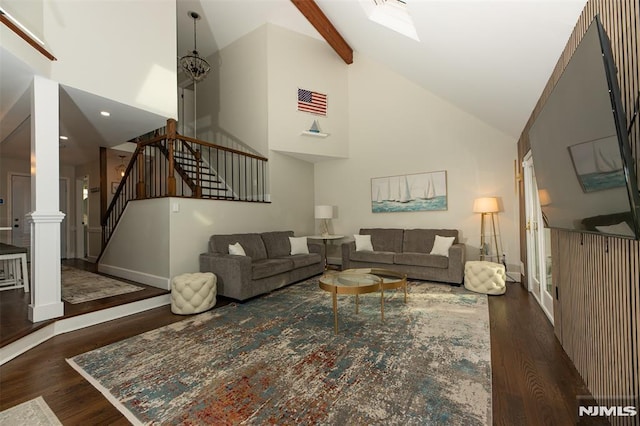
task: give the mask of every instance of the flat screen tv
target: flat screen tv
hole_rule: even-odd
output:
[[[628,132],[609,40],[599,20],[596,15],[529,131],[529,136],[535,173],[545,225],[551,228],[597,233],[640,240],[640,198],[628,136]]]

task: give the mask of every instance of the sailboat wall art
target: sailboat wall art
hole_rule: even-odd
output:
[[[573,145],[568,147],[578,180],[582,188],[585,193],[605,190],[620,187],[624,187],[626,183],[617,137],[613,136]]]
[[[397,212],[432,211],[447,210],[447,180],[446,171],[436,171],[432,172],[372,178],[371,183],[372,213]]]

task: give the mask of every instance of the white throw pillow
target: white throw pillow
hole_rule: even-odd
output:
[[[448,257],[448,253],[449,249],[452,245],[456,237],[444,237],[436,234],[433,247],[430,253],[434,255],[439,255]]]
[[[228,246],[228,250],[230,255],[237,255],[246,256],[246,254],[243,248],[238,241],[234,244]]]
[[[599,232],[618,235],[631,237],[635,237],[635,233],[628,224],[627,222],[622,222],[614,225],[604,226],[597,226],[595,227]]]
[[[360,235],[356,234],[354,235],[356,247],[356,251],[374,251],[371,241],[371,235]]]
[[[300,254],[309,254],[307,242],[307,237],[289,237],[291,248],[291,255]]]

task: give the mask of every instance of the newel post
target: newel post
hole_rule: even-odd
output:
[[[167,182],[167,186],[168,196],[176,196],[176,179],[174,173],[175,169],[174,160],[174,146],[176,138],[176,119],[167,119],[167,139],[169,155],[169,166]]]
[[[144,148],[140,148],[141,142],[138,142],[138,148],[139,146],[137,162],[138,170],[138,181],[136,185],[136,199],[142,199],[146,198],[146,187],[144,179],[145,173],[145,167],[144,160],[145,162],[144,153]]]

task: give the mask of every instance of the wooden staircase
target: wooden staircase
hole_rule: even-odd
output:
[[[186,149],[178,149],[174,153],[175,168],[179,169],[179,173],[185,181],[192,189],[196,193],[198,198],[215,199],[234,199],[233,191],[226,185],[224,181],[211,166],[201,159],[198,151],[189,147]]]
[[[129,201],[161,197],[186,197],[203,199],[270,203],[270,196],[268,190],[268,159],[259,155],[180,135],[176,131],[176,121],[170,118],[165,129],[137,138],[137,147],[110,204],[102,218],[102,243],[103,251],[111,237],[126,206]]]

